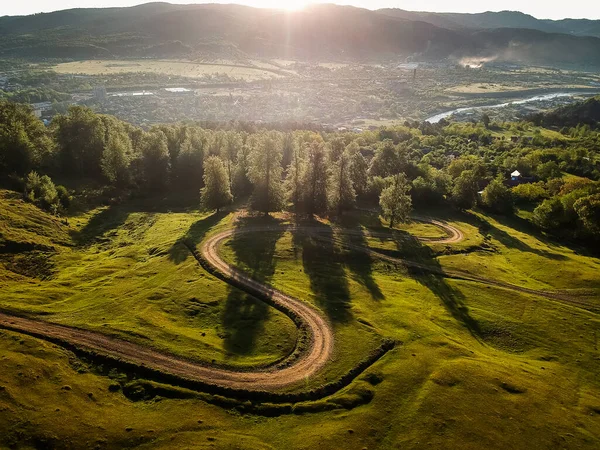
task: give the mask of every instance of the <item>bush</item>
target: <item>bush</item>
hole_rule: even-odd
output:
[[[45,175],[40,177],[37,172],[33,171],[28,174],[25,184],[25,199],[54,214],[57,214],[61,207],[61,203],[57,189],[49,176]]]
[[[60,204],[63,209],[66,210],[70,207],[72,199],[67,190],[64,186],[60,185],[56,187],[56,189],[57,193]]]

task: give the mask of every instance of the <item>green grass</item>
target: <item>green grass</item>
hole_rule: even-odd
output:
[[[97,210],[89,215],[89,221],[67,230],[80,245],[74,248],[63,248],[54,253],[47,253],[42,256],[51,262],[51,269],[45,281],[20,275],[6,269],[0,271],[14,281],[8,283],[0,300],[0,307],[42,315],[48,320],[103,332],[198,360],[236,366],[250,366],[273,362],[289,354],[295,346],[297,330],[289,318],[236,289],[230,288],[203,270],[185,246],[177,241],[192,229],[195,233],[203,233],[215,223],[214,218],[196,211],[169,212],[150,212],[131,206]]]
[[[375,394],[371,403],[352,409],[271,418],[228,411],[195,398],[134,401],[108,389],[114,380],[90,370],[70,353],[48,342],[0,330],[0,447],[51,447],[150,448],[339,449],[438,448],[461,449],[597,448],[600,444],[600,315],[547,299],[465,281],[457,281],[421,274],[344,249],[339,244],[349,237],[336,234],[336,224],[321,223],[335,238],[335,244],[289,232],[235,236],[222,246],[222,256],[264,281],[315,306],[329,319],[335,329],[336,349],[333,363],[307,386],[336,378],[375,347],[383,336],[395,339],[400,344],[334,398],[341,403],[367,389]],[[197,244],[211,233],[232,226],[231,216],[208,216],[191,209],[144,208],[134,203],[102,213],[101,220],[92,220],[100,211],[89,213],[63,230],[76,246],[62,246],[50,256],[54,262],[53,275],[43,281],[3,269],[1,306],[47,315],[50,320],[98,329],[184,355],[231,364],[248,365],[273,360],[285,351],[276,344],[292,343],[296,334],[291,321],[270,309],[266,311],[244,298],[229,309],[234,325],[225,325],[231,293],[228,287],[203,272],[177,241],[184,236]],[[468,239],[448,249],[445,245],[352,238],[353,242],[384,246],[387,250],[422,258],[433,265],[455,268],[525,286],[564,289],[598,304],[599,260],[530,232],[520,221],[438,210],[430,213],[459,227]],[[253,337],[252,351],[228,348],[218,332],[249,325],[245,333]],[[193,296],[202,305],[191,314]],[[346,226],[363,227],[367,217]],[[265,220],[248,218],[243,226]],[[51,243],[65,241],[47,236]]]

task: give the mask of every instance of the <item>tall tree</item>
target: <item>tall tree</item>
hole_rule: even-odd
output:
[[[170,158],[167,141],[166,137],[162,131],[153,131],[145,135],[142,147],[142,159],[143,181],[149,191],[159,191],[165,188],[168,184],[170,165]]]
[[[245,197],[251,193],[252,184],[248,177],[248,172],[249,168],[251,147],[247,143],[242,145],[238,153],[233,178],[233,187],[232,192],[236,198]]]
[[[56,116],[52,123],[56,133],[56,140],[58,144],[62,161],[63,173],[69,175],[96,177],[100,176],[102,172],[100,164],[106,143],[106,127],[100,117],[87,107],[77,106],[71,106],[67,114]]]
[[[359,150],[351,154],[351,165],[350,169],[351,173],[351,177],[354,189],[358,197],[362,197],[366,194],[368,186],[368,164],[364,157]]]
[[[302,180],[305,168],[305,161],[300,146],[296,144],[291,147],[290,162],[287,168],[287,173],[285,183],[286,200],[292,203],[295,212],[297,215],[300,211],[303,195],[303,189]]]
[[[187,130],[177,157],[175,167],[173,167],[174,177],[178,186],[182,188],[195,189],[200,189],[203,183],[204,161],[205,150],[207,143],[207,138],[206,134],[203,130],[191,128]]]
[[[232,189],[233,183],[233,174],[236,162],[237,155],[241,148],[242,148],[243,142],[242,136],[237,131],[230,131],[226,133],[223,146],[221,148],[221,158],[225,163],[227,171],[230,189]]]
[[[108,142],[104,150],[100,164],[104,175],[110,182],[120,187],[125,186],[129,181],[129,166],[132,149],[131,141],[126,133],[113,132],[109,138]]]
[[[331,209],[337,210],[338,215],[342,215],[344,211],[351,209],[355,205],[356,199],[356,193],[353,185],[351,168],[352,168],[350,156],[346,151],[339,156],[337,161],[333,166],[331,171],[330,184],[329,190],[330,194],[329,198]]]
[[[271,212],[282,210],[284,197],[283,193],[282,172],[281,162],[282,158],[282,147],[281,136],[276,132],[264,133],[253,140],[252,150],[250,154],[250,161],[248,175],[254,187],[252,198],[252,205],[254,209],[263,212],[267,215]]]
[[[387,139],[382,142],[377,150],[375,155],[371,162],[369,173],[370,176],[380,176],[384,178],[391,176],[400,172],[401,168],[399,155],[397,149],[394,145],[392,140]]]
[[[327,211],[328,202],[327,193],[327,184],[328,180],[326,162],[325,146],[322,140],[315,139],[310,143],[306,144],[305,148],[306,160],[306,167],[303,178],[304,204],[307,214],[311,215],[322,213]]]
[[[35,167],[40,167],[51,156],[53,149],[53,144],[43,123],[34,116],[32,108],[28,106],[2,101],[0,105],[0,175],[13,173],[23,175]]]
[[[201,202],[204,208],[209,210],[216,209],[217,213],[224,207],[230,204],[233,198],[229,186],[227,171],[221,159],[215,156],[209,156],[205,163],[204,178],[204,187],[201,191]]]
[[[393,180],[390,186],[383,190],[380,197],[380,205],[382,209],[383,215],[390,222],[389,227],[393,228],[398,221],[405,222],[409,217],[412,207],[412,202],[411,198],[408,194],[411,188],[407,180],[405,175],[401,173],[393,176]]]

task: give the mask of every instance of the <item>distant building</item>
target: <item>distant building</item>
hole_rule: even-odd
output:
[[[512,187],[517,186],[521,184],[525,184],[532,183],[536,181],[536,177],[525,177],[517,170],[513,171],[510,176],[511,178],[505,182],[505,185]]]

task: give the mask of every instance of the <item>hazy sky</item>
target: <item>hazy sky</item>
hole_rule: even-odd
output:
[[[564,18],[579,18],[600,19],[600,0],[572,0],[568,1],[546,0],[496,0],[489,2],[478,0],[455,0],[451,2],[444,0],[345,0],[333,1],[315,1],[311,3],[329,3],[348,4],[373,9],[393,7],[417,11],[462,12],[475,12],[509,10],[515,10],[524,12],[539,18],[559,19]],[[146,2],[142,0],[24,0],[18,1],[0,0],[0,15],[23,15],[79,7],[130,6]],[[303,0],[256,0],[222,1],[218,0],[202,1],[178,0],[170,3],[236,3],[262,7],[275,7],[298,6],[308,2]]]

